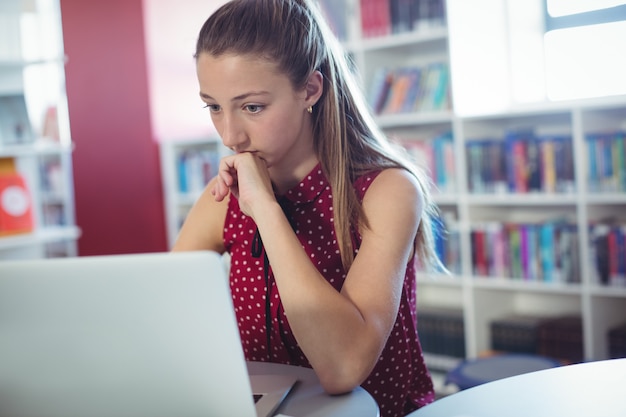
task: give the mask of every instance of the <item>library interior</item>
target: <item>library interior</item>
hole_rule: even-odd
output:
[[[626,0],[314,0],[348,57],[377,124],[393,142],[400,144],[428,172],[439,213],[434,225],[436,252],[448,271],[417,274],[418,335],[440,399],[475,385],[495,379],[493,367],[503,366],[500,378],[526,372],[521,360],[540,359],[549,367],[626,358],[626,56]],[[168,252],[187,214],[229,150],[222,143],[200,103],[193,55],[198,27],[226,0],[119,0],[95,3],[78,0],[1,0],[0,5],[0,263],[21,260]],[[483,381],[469,380],[462,367],[498,357],[518,362],[488,362]]]

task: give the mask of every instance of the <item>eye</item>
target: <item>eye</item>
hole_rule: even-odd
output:
[[[245,106],[245,110],[249,112],[250,113],[254,114],[258,113],[264,109],[264,106],[260,105],[252,104],[250,104]]]
[[[218,105],[214,104],[206,104],[206,105],[202,107],[207,108],[209,109],[211,113],[219,112],[221,109],[222,108]]]

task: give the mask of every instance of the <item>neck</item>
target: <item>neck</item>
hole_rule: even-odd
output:
[[[283,166],[283,165],[270,168],[270,175],[275,193],[279,195],[282,195],[300,183],[313,169],[318,163],[317,157],[311,152],[311,156],[301,161],[297,164],[290,166]]]

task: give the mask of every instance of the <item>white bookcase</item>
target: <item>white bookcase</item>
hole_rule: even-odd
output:
[[[449,131],[453,138],[453,170],[455,189],[450,192],[436,192],[436,200],[442,212],[455,221],[449,227],[459,232],[460,266],[453,276],[422,276],[418,278],[418,310],[430,307],[463,309],[466,357],[475,357],[490,349],[490,322],[512,314],[557,316],[564,315],[577,315],[582,317],[584,360],[605,359],[609,356],[607,334],[609,329],[626,321],[626,286],[601,284],[596,273],[594,253],[589,226],[610,216],[619,224],[626,224],[626,191],[597,192],[588,188],[589,164],[587,137],[592,134],[617,131],[626,132],[626,97],[604,98],[513,107],[505,112],[473,117],[459,117],[453,110],[423,111],[377,115],[378,124],[393,138],[402,138],[408,142],[428,140]],[[530,127],[537,134],[557,134],[570,136],[573,147],[573,168],[575,179],[570,190],[563,192],[477,193],[469,190],[466,145],[488,137],[503,139],[508,131]],[[476,276],[472,258],[472,230],[478,225],[490,222],[541,222],[554,217],[566,217],[577,229],[576,242],[579,254],[573,259],[580,274],[578,282],[514,279],[503,276]],[[367,96],[378,68],[400,68],[406,66],[423,66],[435,61],[449,62],[447,30],[445,25],[418,25],[413,31],[370,38],[362,37],[360,5],[372,1],[346,0],[344,9],[336,6],[325,8],[334,14],[329,19],[342,36],[345,47],[352,57]]]
[[[25,180],[29,191],[33,212],[33,231],[29,233],[3,235],[0,239],[0,259],[76,256],[76,241],[81,234],[75,223],[72,165],[72,145],[69,133],[69,123],[65,93],[64,68],[60,7],[58,0],[45,0],[33,1],[7,0],[0,3],[0,99],[5,103],[4,114],[0,119],[0,159],[9,160]],[[19,108],[19,115],[6,110]]]

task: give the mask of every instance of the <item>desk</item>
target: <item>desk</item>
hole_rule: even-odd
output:
[[[294,417],[379,417],[379,410],[377,404],[367,391],[360,387],[345,395],[331,396],[324,392],[315,373],[312,369],[280,364],[261,362],[247,362],[249,375],[268,374],[286,374],[296,376],[299,380],[297,384],[280,407],[277,412]]]
[[[528,373],[491,382],[462,391],[443,398],[412,413],[408,417],[578,417],[626,417],[626,359],[614,359],[559,367]]]

